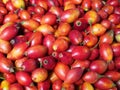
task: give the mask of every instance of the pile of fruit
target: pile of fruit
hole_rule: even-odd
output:
[[[120,90],[120,0],[1,0],[0,3],[0,90]]]

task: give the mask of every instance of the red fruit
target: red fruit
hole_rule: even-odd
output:
[[[72,28],[70,24],[65,22],[61,22],[63,23],[60,23],[56,31],[55,30],[55,35],[56,37],[63,36],[67,36],[71,30]]]
[[[75,9],[71,9],[63,11],[62,16],[61,14],[60,20],[63,22],[71,23],[78,19],[78,18],[80,14],[79,10],[76,8]]]
[[[53,46],[54,41],[55,43],[55,36],[51,34],[49,34],[45,36],[43,40],[43,45],[47,47],[48,49],[48,54],[52,54],[53,50],[52,46]]]
[[[84,0],[81,5],[82,9],[85,11],[89,11],[91,8],[91,4],[92,4],[91,0]]]
[[[103,9],[108,15],[109,13],[109,15],[113,13],[114,9],[115,8],[111,5],[105,5],[102,7],[102,11]]]
[[[22,70],[27,72],[31,72],[38,67],[38,63],[37,60],[33,59],[28,59],[24,61],[21,67]]]
[[[102,90],[106,89],[110,89],[114,87],[115,87],[115,86],[112,80],[106,77],[101,77],[94,85],[95,87]]]
[[[29,20],[23,20],[21,23],[22,26],[30,31],[33,31],[39,27],[39,23],[36,21],[32,19],[27,19]]]
[[[120,7],[115,7],[114,12],[116,14],[120,15]]]
[[[89,68],[90,68],[91,71],[94,71],[98,73],[99,74],[103,74],[107,69],[107,63],[103,60],[101,60],[97,59],[99,60],[92,61]]]
[[[54,70],[55,74],[62,80],[65,80],[66,78],[66,74],[67,74],[69,70],[69,66],[68,66],[65,64],[61,62],[58,62],[55,67]]]
[[[103,6],[103,2],[100,0],[93,0],[91,4],[92,9],[96,11],[99,11]]]
[[[68,52],[64,51],[64,52],[59,53],[58,58],[61,62],[65,64],[70,65],[72,64],[74,60],[73,59],[70,52]]]
[[[80,79],[83,73],[84,69],[80,67],[77,67],[70,69],[66,75],[65,77],[65,81],[63,82],[68,83],[74,83]]]
[[[81,18],[77,19],[74,23],[74,29],[81,31],[83,31],[88,27],[88,23],[85,18]]]
[[[98,73],[94,71],[89,71],[85,73],[82,78],[84,81],[92,84],[96,82],[100,77]]]
[[[18,19],[18,15],[13,13],[9,13],[11,14],[6,14],[3,21],[4,24],[8,22],[14,22]]]
[[[98,11],[98,15],[101,17],[99,18],[106,19],[108,18],[108,13],[101,9],[101,10]]]
[[[113,59],[113,55],[112,46],[111,48],[110,44],[106,43],[102,43],[100,46],[99,53],[100,51],[100,57],[104,60],[108,62],[109,62]]]
[[[94,90],[94,88],[92,84],[88,82],[84,82],[81,86],[81,90]]]
[[[30,46],[38,45],[42,43],[43,36],[41,32],[35,31],[37,32],[33,32],[30,37],[29,39],[30,43]]]
[[[37,84],[38,90],[49,90],[50,88],[50,84],[51,84],[50,80],[46,80],[42,82],[38,82]]]
[[[113,56],[118,57],[116,56],[120,56],[120,44],[118,43],[112,43],[111,47],[112,45],[113,55]]]
[[[19,84],[23,85],[24,86],[29,86],[32,82],[31,75],[30,77],[29,73],[23,71],[19,71],[15,73],[16,78]]]
[[[63,89],[68,90],[75,90],[75,85],[73,84],[67,83],[63,82],[65,83],[62,83],[62,89],[65,90]]]
[[[0,72],[5,73],[9,73],[15,71],[13,69],[13,65],[12,61],[4,57],[1,57],[0,61],[0,65],[1,67],[0,68]]]
[[[93,24],[97,23],[99,21],[99,17],[97,12],[93,10],[89,10],[89,11],[85,13],[84,17],[90,25]]]
[[[25,88],[24,86],[25,90],[37,90],[37,87],[35,86],[25,86]]]
[[[63,84],[62,80],[59,79],[59,80],[54,81],[52,85],[52,90],[61,90],[62,88],[62,82]]]
[[[53,27],[51,25],[47,24],[43,24],[39,26],[36,30],[37,31],[39,31],[45,36],[49,34],[53,34],[55,31]]]
[[[4,54],[7,54],[11,51],[12,47],[12,46],[9,41],[8,41],[1,39],[0,40],[0,52]]]
[[[91,49],[91,54],[89,58],[89,60],[94,60],[98,58],[99,56],[99,49],[97,48],[93,48],[95,49]]]
[[[97,44],[98,40],[98,37],[94,35],[90,34],[89,34],[85,36],[83,41],[83,45],[87,46],[88,47],[93,47]]]
[[[83,60],[88,59],[90,55],[90,51],[88,47],[84,46],[77,46],[75,47],[74,47],[72,51],[72,55],[73,59]]]
[[[11,51],[7,54],[7,58],[13,60],[19,59],[23,57],[24,54],[26,49],[27,49],[29,45],[28,42],[22,42],[24,43],[19,43],[14,46]]]
[[[71,43],[75,45],[76,45],[80,44],[83,40],[83,36],[82,33],[77,30],[71,30],[69,33],[68,37],[69,37]]]
[[[90,61],[88,60],[75,60],[73,64],[72,63],[71,68],[79,67],[87,69],[89,67],[90,63]]]
[[[47,48],[45,46],[41,45],[34,45],[36,46],[32,46],[27,49],[25,53],[25,54],[27,57],[35,59],[43,57],[47,54]]]
[[[114,6],[114,7],[118,7],[119,5],[119,0],[107,0],[106,4]]]
[[[24,90],[23,86],[21,84],[17,83],[14,83],[10,85],[9,90]]]
[[[47,57],[43,57],[42,60],[42,65],[45,69],[49,70],[53,70],[56,64],[56,61],[54,57],[50,56],[45,56]]]
[[[39,6],[40,6],[46,10],[48,10],[48,5],[46,0],[39,0],[35,1],[36,3],[35,4]]]
[[[101,36],[100,35],[99,41],[99,45],[102,45],[100,44],[105,43],[112,44],[114,39],[114,31],[112,30],[110,30],[106,32]]]
[[[116,57],[115,60],[114,59],[116,69],[120,69],[120,57]]]
[[[60,7],[55,6],[51,6],[53,7],[50,7],[49,12],[50,12],[54,14],[58,17],[60,17],[63,11]]]
[[[16,26],[10,25],[12,26],[9,26],[4,29],[0,32],[0,38],[6,40],[10,40],[15,37],[18,33],[18,30]]]
[[[42,15],[46,14],[45,13],[44,7],[43,9],[42,7],[37,5],[37,6],[34,7],[34,12],[37,14]]]
[[[29,41],[28,40],[27,36],[23,35],[18,35],[10,41],[11,44],[15,46],[16,44],[21,43]]]
[[[92,25],[90,29],[90,32],[92,35],[99,36],[103,35],[106,31],[107,30],[102,24],[98,23],[97,23],[93,25]]]
[[[22,66],[25,61],[28,60],[28,57],[22,57],[22,58],[15,60],[15,64],[16,70],[20,71],[24,69],[23,68]]]
[[[103,19],[101,22],[101,23],[105,28],[110,29],[112,24],[111,23],[108,19]]]
[[[116,14],[111,14],[108,18],[108,20],[114,24],[119,24],[120,20],[120,15]]]
[[[4,73],[3,75],[6,80],[10,83],[11,83],[11,84],[16,82],[16,78],[14,73]]]
[[[46,80],[48,76],[48,71],[44,68],[38,68],[33,71],[32,72],[31,77],[34,82],[38,83],[39,81],[39,83]]]
[[[107,71],[105,74],[105,76],[111,79],[111,80],[116,82],[117,81],[120,79],[120,72],[116,71]]]
[[[31,17],[30,13],[26,10],[20,10],[18,13],[18,14],[20,18],[20,19],[25,20],[27,20],[31,18]]]
[[[58,38],[57,38],[53,44],[52,48],[53,48],[54,51],[60,52],[64,51],[68,49],[69,44],[68,40],[65,40],[69,38],[65,37],[60,37]]]
[[[41,20],[41,24],[45,24],[54,25],[56,23],[56,19],[57,19],[56,15],[51,13],[49,13],[45,14],[44,16],[42,16]]]
[[[40,23],[41,21],[42,16],[39,14],[33,14],[32,19]]]

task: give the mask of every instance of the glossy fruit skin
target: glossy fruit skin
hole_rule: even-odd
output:
[[[67,72],[68,74],[69,69],[68,65],[65,64],[61,62],[58,62],[55,67],[54,70],[55,74],[62,80],[65,80],[66,76]]]
[[[85,11],[89,11],[91,8],[91,4],[92,4],[91,0],[84,0],[81,5],[82,9]]]
[[[91,10],[87,12],[86,12],[84,16],[84,17],[87,21],[89,24],[94,24],[98,22],[99,17],[96,11],[92,10]]]
[[[69,23],[63,22],[59,24],[57,30],[55,32],[55,36],[58,37],[63,36],[67,36],[71,30],[72,28]]]
[[[59,79],[59,80],[54,81],[52,87],[53,90],[61,90],[62,86],[62,82],[63,84],[62,80]]]
[[[40,82],[45,81],[47,79],[48,75],[48,71],[44,68],[38,68],[33,71],[32,72],[31,77],[33,81],[37,83]]]
[[[34,45],[36,46],[32,46],[27,49],[25,53],[25,54],[27,57],[35,59],[43,57],[47,54],[47,48],[45,46],[41,45]]]
[[[52,45],[53,47],[53,44],[56,39],[54,35],[50,34],[48,35],[46,35],[43,40],[43,45],[47,47],[48,49],[48,54],[52,54],[53,50]]]
[[[14,71],[13,66],[13,65],[12,61],[5,57],[1,57],[0,62],[0,67],[1,65],[0,70],[0,72],[5,73],[9,73]]]
[[[81,31],[83,31],[88,27],[88,23],[85,18],[81,18],[77,19],[74,23],[74,29]]]
[[[89,34],[85,36],[83,41],[83,45],[87,46],[88,47],[93,47],[97,44],[98,40],[98,37],[94,35],[90,34]]]
[[[43,24],[39,26],[38,26],[35,31],[39,31],[40,32],[45,36],[49,34],[53,34],[55,31],[53,27],[51,25],[47,24]]]
[[[29,20],[22,20],[21,24],[22,26],[30,31],[33,31],[39,27],[39,23],[36,21],[32,19],[27,19]]]
[[[111,14],[108,18],[108,20],[112,22],[114,24],[119,24],[120,20],[120,15],[116,14]]]
[[[62,16],[61,14],[60,20],[63,22],[71,23],[75,21],[79,16],[80,14],[79,10],[75,8],[76,9],[71,9],[63,11]]]
[[[89,67],[90,63],[90,61],[88,60],[76,60],[72,63],[71,68],[80,67],[86,69]]]
[[[83,39],[83,37],[82,33],[77,30],[71,30],[69,33],[68,37],[69,37],[71,43],[75,45],[80,45],[78,44],[82,43]]]
[[[99,11],[103,6],[103,4],[101,0],[93,0],[92,4],[91,5],[92,9],[96,11]]]
[[[57,38],[53,44],[52,48],[53,48],[54,51],[61,52],[67,50],[69,45],[69,41],[65,39],[68,37],[60,37],[58,38]]]
[[[119,56],[120,55],[119,50],[120,52],[119,48],[120,50],[120,44],[118,43],[114,43],[110,46],[112,46],[113,54],[115,57]]]
[[[19,43],[14,46],[14,48],[12,48],[12,50],[7,54],[7,58],[13,60],[19,59],[23,57],[25,51],[28,47],[30,45],[26,42],[22,42],[24,43]]]
[[[30,41],[30,46],[38,45],[42,43],[43,36],[41,32],[35,31],[37,32],[32,33],[32,34],[29,39],[28,41]]]
[[[50,84],[51,84],[50,80],[46,80],[42,82],[38,82],[37,84],[37,88],[40,90],[49,90],[50,88]]]
[[[72,52],[72,56],[74,59],[83,60],[88,59],[90,55],[90,51],[89,51],[88,47],[84,46],[78,46],[74,47]]]
[[[10,85],[9,90],[24,90],[23,86],[21,84],[17,83],[14,83]]]
[[[17,71],[15,75],[17,80],[21,85],[25,86],[29,86],[32,82],[31,75],[30,77],[29,73],[22,71],[18,71],[18,73]]]
[[[4,40],[8,40],[8,41],[15,37],[17,35],[18,31],[18,29],[16,28],[17,27],[12,25],[5,28],[5,29],[0,32],[0,38]],[[11,32],[12,32],[12,33],[11,34]]]
[[[42,62],[41,62],[43,67],[48,70],[53,70],[56,64],[56,59],[54,57],[50,56],[47,56],[42,58]]]
[[[99,36],[103,35],[106,31],[107,30],[103,25],[99,23],[95,23],[94,26],[93,24],[90,30],[90,32],[92,35]]]
[[[99,49],[97,48],[93,48],[95,49],[91,49],[91,54],[89,58],[89,60],[96,60],[99,56]]]
[[[105,61],[101,60],[98,59],[98,60],[93,61],[90,65],[90,67],[89,67],[91,71],[94,71],[98,73],[99,74],[103,74],[107,69],[107,63]]]
[[[83,73],[84,69],[80,67],[75,67],[77,68],[73,68],[69,70],[65,77],[66,77],[64,82],[67,83],[73,83],[79,80],[81,77]]]
[[[0,40],[0,52],[4,54],[8,54],[12,49],[12,46],[9,41],[8,41],[1,39]]]
[[[65,64],[70,65],[75,61],[73,59],[70,52],[63,51],[65,52],[60,52],[58,56],[58,60]]]
[[[120,73],[116,71],[108,71],[105,73],[105,77],[106,76],[112,80],[113,81],[118,81],[120,77]]]
[[[24,71],[29,72],[31,72],[37,68],[38,68],[38,61],[34,59],[28,59],[22,62],[24,63],[21,65],[21,69]]]
[[[118,69],[119,71],[120,67],[119,68],[120,64],[120,57],[116,57],[114,63],[115,61],[115,65],[116,69]]]
[[[88,82],[84,82],[81,86],[81,90],[94,90],[94,88],[92,84]]]
[[[97,72],[93,71],[89,71],[85,73],[82,78],[84,81],[92,84],[96,82],[99,78],[99,74]]]
[[[97,87],[99,89],[109,89],[114,87],[114,84],[112,80],[106,77],[103,77],[101,78],[94,84],[96,88]]]
[[[15,73],[4,73],[3,75],[6,80],[11,84],[16,82],[16,78],[14,74]]]
[[[25,8],[25,1],[24,0],[20,0],[16,1],[17,0],[11,0],[12,3],[15,8]]]
[[[104,43],[100,45],[100,57],[104,59],[102,60],[108,61],[106,62],[110,62],[113,58],[113,53],[112,48],[108,43]]]
[[[45,24],[54,25],[56,23],[56,19],[57,19],[56,15],[51,13],[49,13],[45,14],[44,16],[42,16],[41,20],[41,24]]]
[[[112,44],[114,39],[114,32],[115,31],[111,30],[107,32],[101,36],[100,37],[99,45],[103,43],[105,43]]]

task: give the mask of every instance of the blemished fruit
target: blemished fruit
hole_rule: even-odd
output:
[[[0,90],[120,90],[120,0],[0,0]]]

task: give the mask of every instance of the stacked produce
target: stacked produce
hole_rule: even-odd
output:
[[[0,3],[0,90],[120,90],[120,0],[1,0]]]

